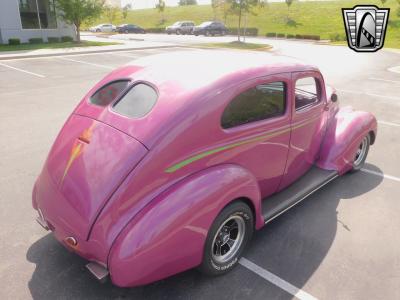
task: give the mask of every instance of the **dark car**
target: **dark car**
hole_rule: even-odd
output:
[[[194,27],[193,32],[193,34],[197,36],[202,34],[207,36],[219,34],[217,35],[225,35],[228,31],[228,30],[223,23],[214,21],[207,21],[209,22],[204,22],[198,26]]]
[[[195,25],[194,22],[190,21],[177,21],[179,22],[175,22],[173,25],[166,27],[166,33],[169,34],[173,33],[178,34],[191,34]]]
[[[117,27],[117,31],[120,33],[145,33],[145,30],[142,28],[136,25],[130,24],[122,24]]]

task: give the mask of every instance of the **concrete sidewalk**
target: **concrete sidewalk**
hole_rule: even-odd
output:
[[[128,40],[122,41],[112,40],[113,42],[117,42],[121,44],[115,45],[98,46],[80,47],[69,48],[47,49],[24,50],[18,51],[12,51],[0,52],[0,60],[6,60],[26,58],[34,58],[43,57],[60,56],[84,54],[93,53],[100,53],[120,51],[139,50],[143,49],[166,48],[174,46],[179,46],[174,43],[147,41],[136,39],[134,40]],[[93,41],[110,42],[110,39],[106,38],[97,37],[88,35],[89,36],[82,36],[82,40]]]

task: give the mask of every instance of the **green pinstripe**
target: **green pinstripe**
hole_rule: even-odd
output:
[[[190,164],[203,158],[214,154],[223,151],[247,144],[267,139],[281,135],[288,132],[292,129],[297,129],[302,127],[316,120],[321,115],[318,115],[317,118],[314,117],[309,120],[302,123],[294,126],[291,129],[290,127],[282,130],[267,134],[265,134],[252,138],[243,141],[230,144],[209,150],[188,158],[170,167],[165,170],[166,173],[172,173]]]

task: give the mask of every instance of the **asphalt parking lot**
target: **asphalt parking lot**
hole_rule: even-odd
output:
[[[400,65],[400,54],[381,51],[373,54],[358,54],[344,47],[303,44],[282,44],[275,49],[279,53],[301,57],[319,65],[327,80],[337,88],[341,105],[351,105],[356,108],[373,112],[379,121],[378,137],[370,152],[365,171],[340,177],[268,225],[256,234],[244,256],[246,260],[225,277],[206,278],[194,269],[144,287],[124,289],[113,286],[110,282],[101,285],[84,269],[85,261],[69,252],[35,222],[36,213],[31,207],[31,191],[53,141],[67,117],[89,88],[111,70],[136,58],[162,52],[180,50],[180,47],[57,57],[0,61],[0,95],[1,99],[0,118],[0,198],[2,206],[0,214],[0,299],[107,299],[111,298],[158,299],[291,299],[295,296],[302,299],[400,299],[400,197],[400,74],[387,70]]]

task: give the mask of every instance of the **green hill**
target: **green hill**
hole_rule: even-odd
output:
[[[259,29],[259,35],[264,35],[269,32],[292,34],[320,35],[322,39],[329,39],[338,34],[342,39],[345,33],[343,23],[341,8],[350,8],[357,4],[374,4],[379,7],[383,6],[381,2],[373,0],[368,2],[352,1],[326,1],[294,2],[290,8],[289,17],[292,21],[287,25],[288,10],[285,3],[269,3],[263,8],[259,8],[255,11],[256,15],[249,14],[247,18],[247,27],[255,27]],[[134,10],[129,12],[125,21],[120,15],[113,23],[134,23],[146,28],[162,28],[179,20],[193,20],[197,24],[214,18],[214,14],[210,5],[195,5],[195,6],[173,7],[166,7],[164,14],[165,22],[161,22],[162,16],[156,9],[152,9]],[[400,19],[396,13],[400,5],[396,0],[388,0],[384,6],[391,8],[388,29],[385,44],[386,47],[395,47],[400,48]],[[217,19],[224,21],[228,27],[237,27],[237,16],[230,15],[224,20],[222,8],[217,10]],[[97,22],[108,22],[104,17]]]

